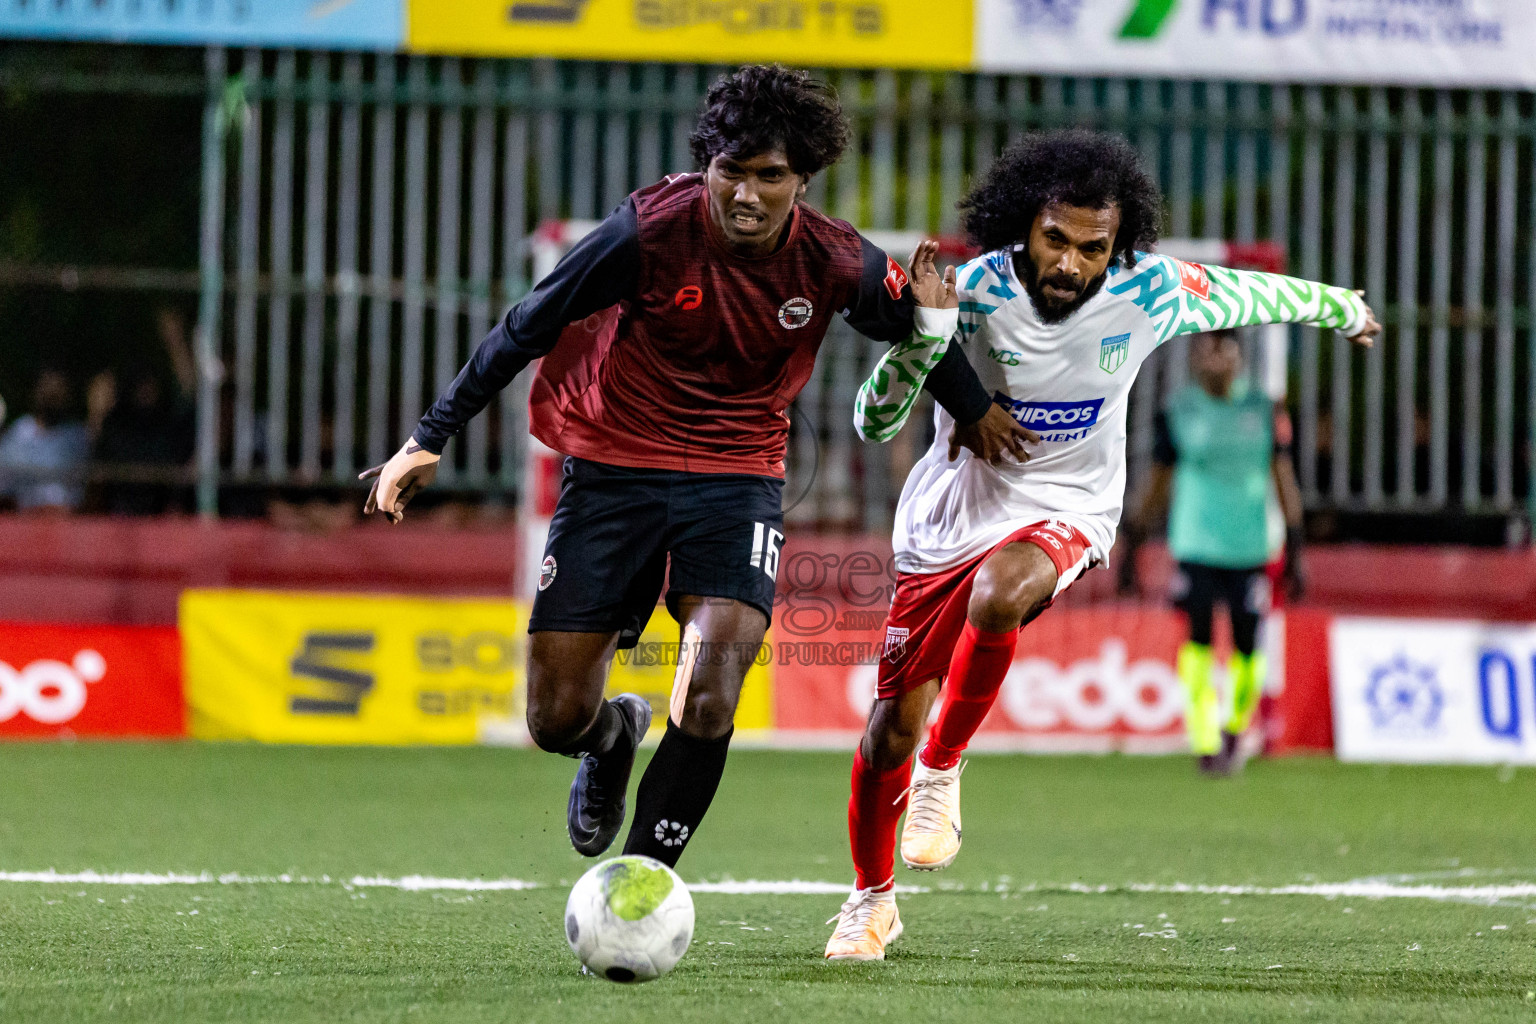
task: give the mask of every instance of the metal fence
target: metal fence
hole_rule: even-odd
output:
[[[1363,352],[1311,328],[1293,332],[1291,390],[1303,490],[1311,507],[1369,511],[1459,511],[1524,518],[1531,490],[1536,292],[1536,96],[1530,93],[844,71],[829,74],[854,122],[854,142],[840,164],[814,179],[808,201],[863,228],[958,231],[955,202],[1009,140],[1030,129],[1076,124],[1122,131],[1138,146],[1166,192],[1167,235],[1279,241],[1297,275],[1363,288],[1388,327],[1385,343]],[[529,287],[529,235],[544,218],[598,218],[635,188],[690,165],[687,138],[707,85],[724,69],[689,65],[505,61],[208,49],[200,342],[203,367],[198,463],[202,506],[212,509],[221,484],[341,482],[392,452],[507,304]],[[807,492],[796,516],[849,526],[885,526],[913,446],[858,447],[848,426],[854,389],[880,351],[843,328],[830,335],[816,376],[799,402],[789,493]],[[510,389],[456,441],[439,480],[447,487],[494,494],[517,487],[526,422],[526,381]],[[1159,396],[1186,379],[1182,355],[1169,351],[1149,362],[1132,402],[1132,481],[1150,460],[1151,418]]]

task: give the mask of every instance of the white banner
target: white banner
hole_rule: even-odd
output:
[[[982,70],[1084,75],[1497,87],[1536,88],[1536,0],[978,0],[976,58]]]
[[[1330,628],[1331,682],[1336,748],[1341,761],[1504,763],[1536,763],[1536,626],[1453,621],[1338,617]]]

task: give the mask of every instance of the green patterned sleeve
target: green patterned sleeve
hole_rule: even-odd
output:
[[[856,396],[853,420],[857,433],[865,441],[884,442],[894,438],[907,420],[921,391],[925,379],[943,357],[949,343],[947,339],[914,334],[907,341],[895,343],[882,357]]]
[[[1282,275],[1184,263],[1180,265],[1182,281],[1179,315],[1170,321],[1174,328],[1160,340],[1179,335],[1262,324],[1297,323],[1337,329],[1350,336],[1361,332],[1367,321],[1367,308],[1362,299],[1351,290]]]

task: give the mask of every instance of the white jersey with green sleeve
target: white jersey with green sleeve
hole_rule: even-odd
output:
[[[1092,558],[1102,563],[1112,545],[1123,504],[1127,400],[1141,363],[1163,342],[1179,334],[1266,323],[1307,323],[1357,334],[1367,323],[1366,305],[1352,291],[1278,275],[1202,266],[1155,254],[1138,254],[1133,267],[1112,266],[1101,289],[1067,320],[1050,325],[1039,319],[1006,249],[967,262],[958,272],[960,329],[949,342],[918,335],[888,351],[859,391],[854,424],[865,440],[889,440],[906,420],[924,376],[949,344],[959,344],[996,402],[1043,438],[1027,463],[991,466],[964,449],[953,463],[947,458],[951,418],[936,408],[936,440],[909,475],[899,500],[893,542],[899,572],[944,572],[981,555],[1017,529],[1048,518],[1063,519],[1090,539]]]

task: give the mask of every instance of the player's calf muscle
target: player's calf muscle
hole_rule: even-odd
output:
[[[877,770],[888,771],[906,762],[915,751],[925,731],[928,713],[938,689],[938,680],[932,680],[922,686],[897,697],[878,700],[871,711],[862,743],[862,751],[865,761]]]

